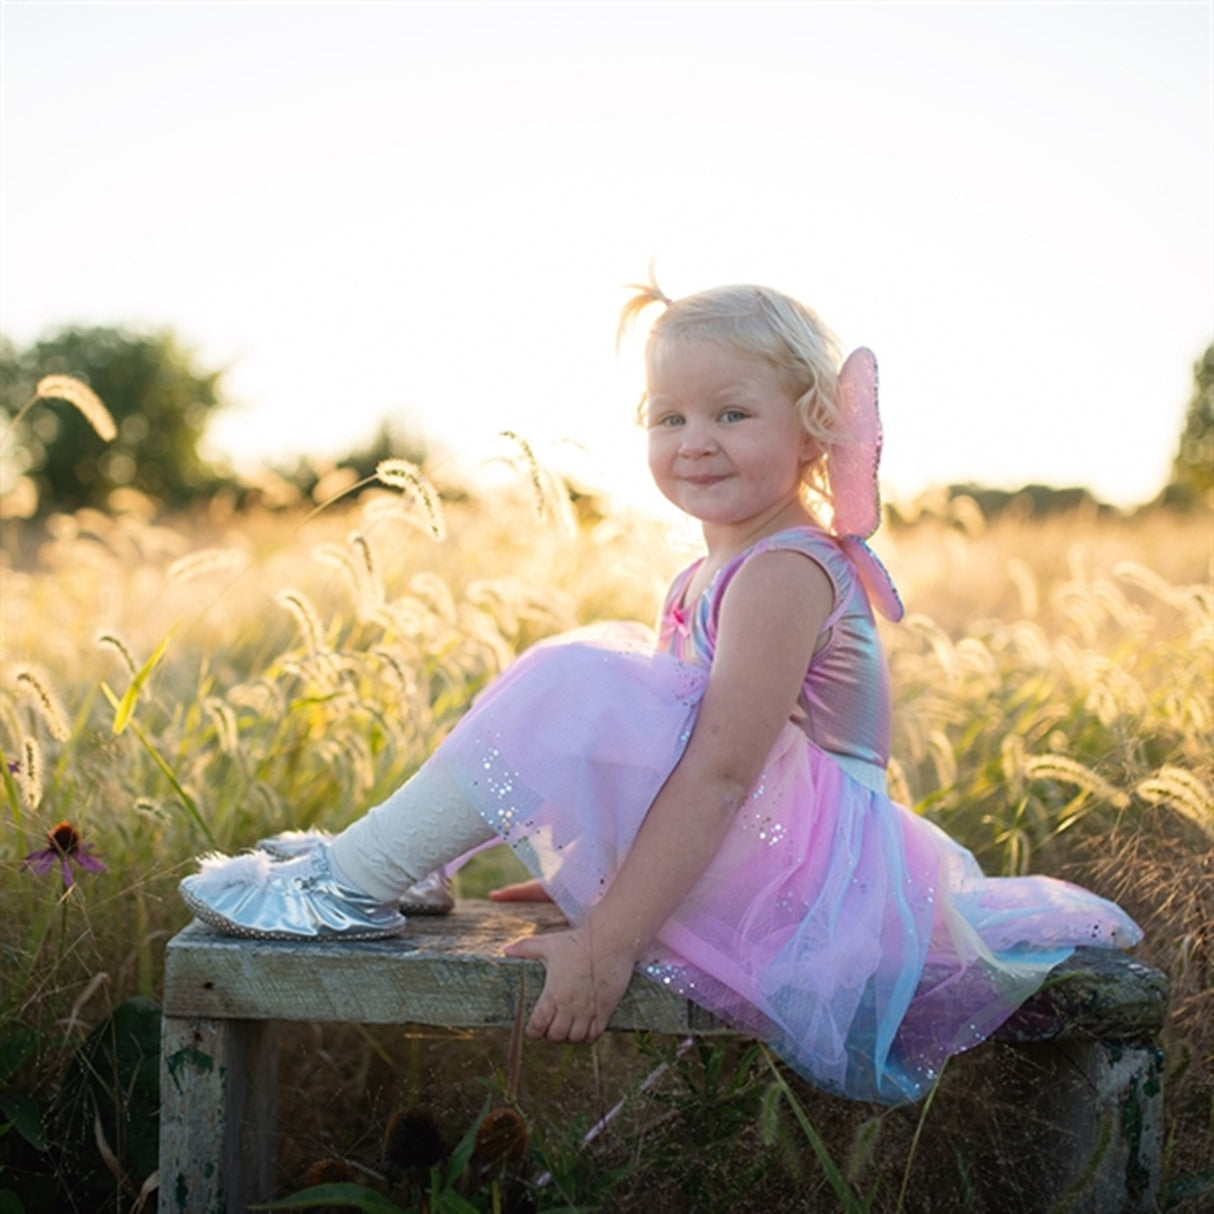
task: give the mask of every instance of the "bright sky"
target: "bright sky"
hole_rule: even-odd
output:
[[[1214,6],[1210,3],[705,3],[257,3],[24,3],[3,0],[0,330],[22,344],[65,322],[171,326],[196,347],[205,366],[229,366],[226,387],[238,406],[215,421],[212,444],[235,459],[286,462],[301,450],[338,457],[367,439],[387,415],[475,458],[506,428],[526,436],[546,460],[583,446],[574,468],[628,495],[644,476],[642,443],[631,417],[641,378],[637,350],[613,351],[622,284],[642,278],[651,259],[671,296],[728,281],[768,282],[810,303],[850,346],[869,344],[880,358],[887,493],[903,497],[944,481],[1081,483],[1122,505],[1149,499],[1165,481],[1199,355],[1214,336]]]

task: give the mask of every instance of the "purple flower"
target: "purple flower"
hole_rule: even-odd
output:
[[[105,871],[105,865],[84,845],[76,826],[64,819],[47,833],[48,847],[28,854],[24,859],[21,868],[30,870],[40,877],[46,875],[55,865],[59,864],[65,888],[71,888],[75,882],[72,865],[77,864],[83,869],[94,873]]]
[[[17,774],[20,772],[21,768],[20,762],[15,760],[9,760],[7,763],[8,770],[10,774]]]

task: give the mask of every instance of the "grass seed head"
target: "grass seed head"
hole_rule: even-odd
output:
[[[213,572],[232,571],[244,566],[247,559],[245,554],[234,548],[207,548],[186,555],[172,562],[168,570],[168,581],[176,583],[184,583]]]
[[[398,458],[391,458],[378,462],[375,477],[383,484],[409,493],[418,501],[426,518],[429,532],[437,542],[446,538],[446,525],[438,492],[417,466],[409,461]]]
[[[15,678],[18,688],[37,708],[52,737],[57,741],[64,742],[70,738],[71,731],[66,714],[44,675],[30,667],[20,667],[17,672]]]
[[[318,617],[310,602],[302,592],[295,590],[282,590],[276,597],[279,604],[286,608],[295,619],[310,653],[315,654],[324,652],[323,633]]]
[[[1053,754],[1031,757],[1024,760],[1022,767],[1023,774],[1030,779],[1047,779],[1075,786],[1106,800],[1119,810],[1129,805],[1129,797],[1083,764],[1064,755]]]
[[[22,760],[19,773],[21,791],[27,807],[32,810],[38,808],[42,798],[42,759],[41,750],[36,740],[31,737],[25,737],[22,746]]]
[[[363,596],[363,586],[359,568],[353,558],[339,545],[327,541],[313,547],[311,556],[319,563],[338,570],[343,576],[352,595],[356,601]]]
[[[537,517],[543,520],[547,514],[547,494],[545,490],[544,480],[538,461],[530,444],[527,440],[513,431],[506,430],[501,432],[501,436],[513,442],[518,448],[532,488],[534,509]]]
[[[50,400],[62,400],[74,406],[104,441],[112,441],[117,435],[117,427],[111,414],[91,387],[73,376],[58,374],[43,377],[37,384],[35,394],[37,399]]]
[[[1200,828],[1214,842],[1214,792],[1197,777],[1184,769],[1169,765],[1161,768],[1151,777],[1138,783],[1135,787],[1135,793],[1150,804],[1167,803]]]
[[[208,697],[204,702],[204,708],[214,721],[217,739],[221,750],[227,754],[234,754],[239,750],[238,733],[235,713],[224,701],[216,697]]]
[[[120,637],[113,633],[103,633],[98,635],[97,644],[111,647],[121,656],[131,676],[136,676],[139,668],[126,644]]]
[[[359,532],[352,532],[349,537],[350,546],[359,554],[368,577],[376,579],[376,567],[373,553],[366,536]]]

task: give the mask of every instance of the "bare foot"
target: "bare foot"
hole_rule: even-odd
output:
[[[505,902],[550,902],[551,898],[540,882],[536,880],[532,880],[510,885],[490,891],[488,896],[491,900]]]

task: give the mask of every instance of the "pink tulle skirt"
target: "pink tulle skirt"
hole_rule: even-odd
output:
[[[923,1097],[945,1059],[988,1037],[1077,944],[1128,947],[1142,934],[1121,908],[1079,887],[1046,877],[985,878],[971,854],[928,821],[863,785],[790,723],[777,740],[762,775],[708,870],[661,932],[643,967],[652,980],[674,989],[738,1028],[766,1041],[800,1073],[826,1090],[863,1100],[899,1103]],[[533,647],[482,695],[435,755],[573,923],[580,922],[611,880],[655,797],[685,749],[708,673],[654,649],[646,630],[619,625],[588,629]]]

